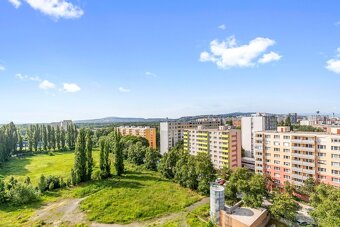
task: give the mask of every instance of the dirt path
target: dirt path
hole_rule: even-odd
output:
[[[74,225],[78,223],[84,223],[89,224],[84,213],[79,209],[79,203],[86,198],[78,199],[73,198],[69,198],[65,199],[47,205],[40,210],[37,211],[35,215],[31,219],[31,221],[36,222],[42,221],[49,226],[58,226],[61,224]]]
[[[120,224],[108,224],[92,223],[86,219],[85,215],[79,208],[79,203],[86,198],[78,199],[72,198],[68,198],[60,201],[49,204],[44,207],[36,212],[36,213],[31,219],[32,223],[42,221],[48,226],[58,226],[61,224],[72,226],[76,224],[83,223],[93,227],[137,227],[153,225],[161,225],[167,222],[172,220],[176,220],[180,219],[184,221],[186,214],[201,205],[205,204],[209,202],[209,198],[205,198],[195,203],[188,207],[182,212],[174,213],[160,217],[143,222],[136,222],[124,225]]]

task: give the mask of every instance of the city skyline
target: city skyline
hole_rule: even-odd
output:
[[[134,2],[130,1],[103,1],[99,2],[61,0],[55,5],[46,1],[20,0],[9,0],[0,2],[0,27],[3,32],[0,38],[0,105],[7,110],[0,113],[0,122],[51,122],[65,119],[80,120],[113,116],[126,117],[164,117],[176,118],[181,116],[235,112],[310,113],[320,110],[324,113],[340,113],[338,85],[340,81],[340,18],[337,11],[340,3],[332,0],[328,5],[301,1],[297,3],[261,1],[256,2],[246,1],[242,4],[235,1],[210,3],[206,1],[199,2],[149,1]]]

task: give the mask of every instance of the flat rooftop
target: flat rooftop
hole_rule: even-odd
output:
[[[236,209],[235,209],[232,214],[226,214],[228,215],[234,219],[248,226],[251,226],[256,220],[260,218],[263,212],[265,212],[265,209],[259,208],[260,209],[255,209],[247,207],[240,207]]]

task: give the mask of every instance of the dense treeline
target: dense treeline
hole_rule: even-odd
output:
[[[11,156],[17,154],[21,154],[28,151],[30,152],[58,150],[63,151],[67,149],[73,150],[75,147],[75,142],[77,135],[77,129],[74,124],[68,125],[67,130],[59,127],[60,126],[54,127],[50,125],[31,125],[28,127],[26,135],[23,136],[22,134],[12,122],[8,124],[1,126],[0,131],[0,163],[8,161]]]

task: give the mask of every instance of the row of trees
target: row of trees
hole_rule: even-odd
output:
[[[41,125],[38,124],[34,125],[30,125],[27,132],[28,151],[49,150],[65,150],[67,146],[72,151],[75,147],[75,142],[77,135],[77,130],[75,124],[68,125],[66,131],[58,126],[53,128],[51,125]],[[22,152],[22,138],[19,132],[19,151]]]

